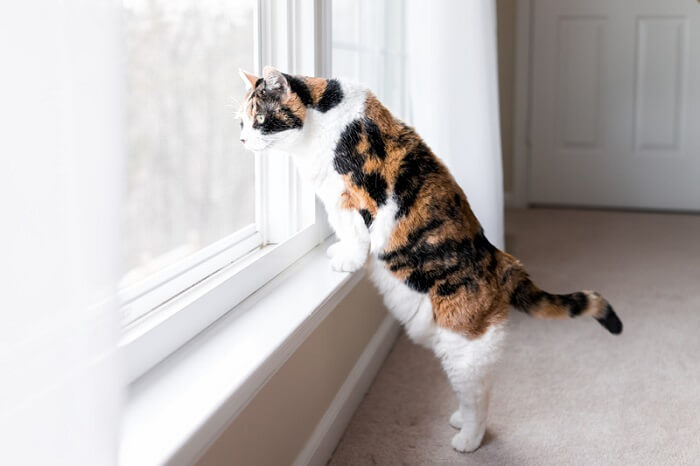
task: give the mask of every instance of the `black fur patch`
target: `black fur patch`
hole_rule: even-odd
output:
[[[362,136],[362,122],[359,120],[354,120],[342,132],[335,150],[334,161],[334,168],[340,174],[354,173],[362,170],[363,160],[361,156],[357,153],[355,148],[360,141]]]
[[[288,107],[281,107],[280,112],[285,115],[286,119],[279,118],[276,114],[272,113],[265,114],[265,118],[262,124],[261,124],[254,120],[252,127],[260,130],[262,134],[271,134],[283,131],[302,127],[303,123]]]
[[[417,246],[418,241],[422,240],[425,235],[426,234],[438,228],[443,225],[444,219],[434,218],[427,223],[411,232],[408,237],[407,244],[391,252],[380,254],[379,258],[384,261],[389,261],[399,256],[403,256],[411,253],[413,249]]]
[[[387,198],[387,183],[382,175],[376,172],[372,172],[370,173],[363,173],[363,175],[360,179],[356,179],[353,173],[353,178],[358,185],[359,186],[363,187],[377,204],[379,206],[385,205]]]
[[[353,182],[357,186],[366,190],[379,207],[386,203],[388,186],[386,181],[381,174],[376,172],[366,173],[362,170],[367,154],[358,153],[356,147],[365,132],[363,121],[358,119],[350,123],[341,134],[340,138],[335,150],[334,163],[335,170],[340,174],[350,174]]]
[[[409,153],[402,160],[396,179],[394,190],[394,195],[396,199],[398,207],[396,215],[397,219],[407,214],[415,202],[422,186],[428,176],[439,171],[440,167],[426,145],[421,142]]]
[[[307,84],[300,78],[289,74],[283,73],[292,92],[298,96],[304,106],[314,108],[324,113],[338,105],[342,100],[344,96],[340,83],[334,79],[328,80],[324,92],[318,102],[314,105],[311,92]]]
[[[373,219],[371,213],[366,209],[360,209],[359,212],[362,217],[365,224],[368,228],[370,227],[373,221]]]
[[[386,158],[385,144],[380,131],[379,127],[369,118],[365,117],[364,121],[365,129],[367,133],[368,140],[375,156],[382,160]]]
[[[463,286],[467,287],[474,292],[478,290],[478,284],[469,276],[467,276],[454,283],[447,281],[440,285],[437,290],[438,295],[444,296],[448,296],[457,292]]]
[[[571,317],[575,317],[581,314],[587,309],[588,305],[588,298],[583,292],[578,292],[559,296],[559,300],[563,306],[566,306],[569,310],[569,314]]]
[[[290,128],[299,128],[303,126],[303,122],[298,116],[294,114],[290,108],[283,106],[280,111],[286,116],[289,121]]]
[[[614,311],[612,307],[608,304],[606,308],[604,317],[595,319],[611,333],[616,335],[621,333],[623,329],[623,325],[621,321]]]
[[[416,291],[422,293],[427,293],[436,281],[429,274],[422,270],[417,269],[412,271],[408,278],[407,278],[405,282],[407,286]]]
[[[529,278],[527,278],[520,281],[513,292],[510,299],[510,304],[517,309],[529,314],[530,312],[530,308],[537,305],[540,301],[552,296],[547,293],[536,288]]]
[[[460,197],[457,193],[453,198],[453,202],[447,205],[446,213],[449,217],[454,218],[459,218],[462,214],[461,208],[462,206],[462,202]]]
[[[338,105],[342,100],[344,96],[340,83],[334,79],[329,79],[325,90],[321,98],[315,108],[323,113],[324,113]]]
[[[298,95],[304,106],[309,106],[313,104],[312,97],[310,91],[308,87],[304,81],[298,78],[288,74],[284,74],[285,79],[286,78],[292,92]]]
[[[417,229],[410,236],[407,244],[393,251],[380,254],[379,259],[387,262],[390,270],[394,272],[407,268],[411,269],[411,273],[406,280],[406,285],[419,292],[428,292],[436,283],[443,281],[438,286],[437,291],[439,295],[446,296],[456,293],[461,287],[466,287],[473,291],[478,290],[478,283],[476,279],[484,275],[484,269],[482,261],[491,254],[490,264],[496,258],[492,255],[495,249],[480,233],[473,239],[467,238],[460,240],[450,239],[434,244],[423,241],[424,235],[440,226],[445,221],[438,218],[434,218],[422,227]]]

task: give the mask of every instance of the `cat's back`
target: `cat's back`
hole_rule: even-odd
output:
[[[373,94],[369,93],[366,100],[364,117],[354,128],[360,132],[348,138],[348,148],[354,146],[364,153],[357,166],[358,172],[354,177],[363,184],[369,196],[359,202],[368,207],[363,215],[373,234],[372,246],[382,266],[413,291],[429,295],[437,318],[454,315],[454,309],[460,309],[460,327],[467,320],[469,328],[462,329],[473,335],[482,334],[491,323],[502,320],[501,306],[493,306],[502,298],[499,284],[507,264],[502,258],[502,253],[487,240],[480,224],[473,213],[464,193],[441,160],[436,156],[415,130],[393,116]]]

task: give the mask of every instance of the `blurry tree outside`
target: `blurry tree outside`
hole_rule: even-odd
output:
[[[239,122],[233,117],[244,94],[244,88],[237,74],[238,68],[253,69],[255,0],[123,0],[127,48],[127,96],[128,184],[125,195],[123,264],[126,284],[136,281],[254,222],[255,216],[254,157],[245,151],[239,141]]]

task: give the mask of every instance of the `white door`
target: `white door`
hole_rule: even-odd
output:
[[[548,204],[687,210],[700,210],[700,0],[533,0],[531,98],[531,143],[529,175],[529,201],[535,203]]]

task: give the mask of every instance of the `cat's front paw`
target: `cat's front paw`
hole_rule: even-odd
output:
[[[334,271],[341,272],[353,272],[359,269],[364,265],[367,255],[368,250],[367,245],[363,244],[358,245],[340,242],[338,242],[328,248],[327,253],[331,258],[331,267]]]
[[[327,248],[326,253],[329,258],[333,258],[336,254],[337,251],[341,248],[343,244],[341,241],[337,241],[337,242],[331,245]]]

